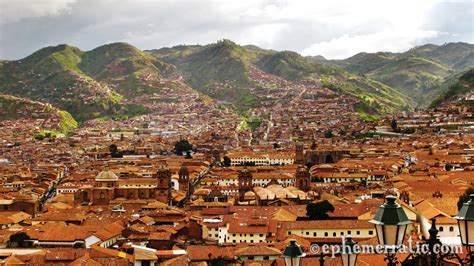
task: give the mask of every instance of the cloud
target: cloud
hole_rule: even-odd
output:
[[[13,1],[9,0],[0,0],[0,24],[6,24],[16,22],[26,18],[38,17],[51,16],[57,15],[61,12],[70,10],[68,8],[69,4],[76,2],[76,0],[17,0]]]
[[[423,44],[423,40],[430,38],[434,38],[440,35],[440,33],[435,31],[424,31],[402,32],[383,31],[364,35],[344,35],[330,40],[326,42],[322,42],[314,44],[302,51],[302,55],[313,55],[322,54],[329,58],[338,59],[343,59],[351,56],[361,51],[368,52],[376,52],[380,51],[385,52],[400,52],[405,51],[417,45]]]
[[[362,1],[260,0],[226,1],[214,0],[162,0],[156,1],[144,0],[0,0],[0,59],[17,59],[25,56],[44,46],[65,43],[77,46],[84,50],[92,49],[105,43],[126,41],[142,49],[150,49],[181,44],[207,44],[226,37],[240,44],[253,44],[266,48],[281,50],[291,50],[306,54],[321,54],[330,58],[343,58],[362,51],[400,51],[425,42],[440,43],[448,41],[472,41],[473,2],[441,2],[434,0],[404,1]]]

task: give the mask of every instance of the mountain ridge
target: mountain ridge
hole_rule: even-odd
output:
[[[456,43],[448,43],[443,45],[427,44],[415,47],[401,53],[382,52],[370,53],[359,53],[346,59],[338,60],[323,60],[319,62],[327,64],[340,66],[348,71],[359,75],[366,76],[390,86],[406,95],[410,95],[415,100],[417,105],[426,108],[433,98],[445,92],[445,87],[440,86],[444,81],[452,75],[465,71],[474,65],[474,45],[462,42]]]
[[[65,44],[43,48],[20,60],[0,61],[0,92],[52,104],[71,113],[80,121],[119,114],[126,114],[131,104],[135,104],[137,98],[147,99],[151,95],[159,95],[164,89],[194,91],[210,96],[222,104],[230,105],[239,113],[244,114],[255,108],[259,108],[266,99],[262,95],[274,89],[274,85],[254,80],[260,71],[290,82],[309,82],[358,99],[359,103],[353,109],[363,117],[375,119],[381,115],[402,111],[409,111],[446,91],[447,86],[440,86],[446,79],[474,64],[474,45],[463,43],[452,43],[440,46],[429,44],[413,48],[403,53],[360,53],[343,60],[327,60],[320,56],[304,57],[295,52],[270,50],[251,45],[242,46],[225,39],[216,43],[205,45],[183,45],[143,51],[127,43],[112,43],[103,45],[88,51],[83,51],[76,47]],[[131,115],[146,114],[146,108],[132,108],[143,111]],[[183,79],[187,85],[178,85]]]

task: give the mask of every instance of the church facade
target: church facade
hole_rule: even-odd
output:
[[[74,194],[74,201],[76,205],[108,205],[112,200],[119,199],[131,200],[136,199],[141,199],[156,200],[168,204],[170,203],[172,194],[171,191],[172,187],[171,182],[171,172],[167,169],[160,169],[150,178],[133,178],[124,180],[120,180],[112,171],[102,171],[97,175],[93,186],[85,186],[78,189]]]

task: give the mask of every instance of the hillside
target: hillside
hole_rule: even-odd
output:
[[[93,118],[96,116],[110,114],[120,107],[120,96],[108,87],[107,84],[102,84],[90,77],[78,68],[83,52],[77,48],[65,45],[61,45],[54,47],[50,47],[44,48],[21,60],[6,62],[0,70],[0,92],[14,95],[52,104],[71,113],[75,114],[77,119],[82,120]]]
[[[473,45],[462,43],[447,44],[442,46],[428,45],[417,47],[403,53],[361,53],[344,60],[327,60],[320,56],[304,57],[295,52],[267,50],[253,45],[240,46],[227,39],[208,45],[184,45],[147,51],[142,51],[128,43],[114,43],[101,46],[89,51],[82,51],[74,46],[64,45],[46,47],[21,60],[11,61],[0,61],[0,93],[18,96],[45,103],[73,114],[76,120],[81,121],[102,117],[121,119],[147,113],[157,108],[154,104],[162,98],[199,92],[215,99],[221,104],[228,105],[239,113],[247,115],[257,108],[278,103],[282,94],[289,99],[303,92],[287,93],[294,88],[328,88],[334,92],[359,99],[354,108],[364,119],[375,119],[380,115],[427,105],[436,97],[447,91],[457,74],[474,64]]]
[[[240,46],[227,40],[214,44],[203,46],[179,46],[149,51],[155,57],[174,65],[187,77],[187,82],[194,88],[217,99],[233,103],[241,110],[259,106],[260,99],[251,91],[256,90],[267,90],[272,88],[261,88],[249,78],[249,69],[256,68],[267,73],[292,81],[308,80],[325,86],[340,93],[353,96],[361,100],[360,108],[355,109],[365,116],[368,112],[373,115],[400,110],[409,110],[413,108],[413,101],[387,86],[379,82],[350,73],[337,66],[329,66],[301,56],[297,53],[289,51],[278,52],[271,50],[267,50],[254,46]]]
[[[440,46],[436,45],[429,44],[414,48],[406,52],[407,53],[413,54],[424,58],[428,58],[448,66],[457,71],[461,71],[474,66],[474,45],[466,43],[458,42],[460,43],[448,43]]]
[[[446,91],[438,97],[430,104],[430,108],[434,108],[439,106],[445,103],[455,101],[459,101],[457,102],[463,101],[463,96],[470,93],[474,92],[474,68],[460,74],[456,75],[451,78],[446,80],[441,86],[448,87]]]
[[[204,46],[179,46],[171,48],[150,51],[154,56],[174,65],[182,72],[190,86],[199,91],[219,100],[235,104],[236,108],[241,111],[258,106],[258,99],[250,92],[250,88],[256,86],[248,77],[248,64],[252,60],[259,54],[255,51],[248,50],[228,40],[224,40],[217,43]]]
[[[162,74],[172,72],[174,67],[159,60],[128,44],[122,43],[115,43],[102,46],[88,52],[84,52],[75,47],[64,45],[44,48],[21,60],[4,62],[0,67],[0,93],[5,93],[52,104],[71,113],[80,121],[100,117],[133,114],[133,116],[147,111],[142,108],[137,108],[129,103],[134,97],[159,91],[162,87],[168,85],[163,80]],[[140,109],[144,111],[136,113]]]
[[[358,107],[364,107],[355,109],[364,115],[367,111],[373,114],[379,114],[391,112],[398,110],[410,110],[413,106],[412,100],[388,86],[374,80],[350,73],[336,66],[325,65],[305,58],[298,54],[293,52],[278,52],[263,57],[257,64],[262,70],[292,80],[305,79],[321,81],[322,85],[340,93],[351,95],[362,101]]]
[[[41,130],[48,130],[60,133],[68,133],[74,129],[77,128],[78,124],[70,113],[58,109],[51,106],[51,105],[23,98],[19,98],[11,95],[0,94],[0,121],[5,120],[10,120],[38,118],[42,119],[42,124],[37,126],[39,126]]]
[[[429,44],[413,48],[403,53],[388,53],[384,52],[372,53],[361,53],[343,60],[318,60],[321,62],[330,65],[336,65],[342,67],[352,73],[373,79],[383,83],[391,87],[401,93],[410,97],[419,107],[425,107],[431,102],[433,98],[443,93],[443,83],[452,76],[464,71],[468,68],[474,66],[474,45],[465,43],[449,43],[440,46]]]
[[[424,94],[425,95],[435,86],[439,83],[452,72],[452,69],[447,66],[440,63],[413,55],[407,55],[409,56],[399,57],[368,73],[365,75],[371,78],[382,82],[390,86],[405,95],[410,95],[412,99],[420,103],[425,100]]]
[[[101,82],[106,83],[116,88],[116,91],[125,96],[131,97],[154,92],[159,91],[160,86],[158,85],[164,74],[168,74],[174,71],[174,66],[159,60],[133,46],[126,43],[114,43],[101,46],[90,51],[84,53],[78,66],[83,71],[88,75]]]

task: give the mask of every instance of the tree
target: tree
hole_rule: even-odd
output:
[[[329,218],[328,212],[332,212],[335,210],[333,206],[326,200],[316,203],[310,203],[306,206],[307,216],[308,216],[310,220],[328,220]]]
[[[185,152],[193,149],[192,143],[191,145],[188,141],[189,140],[181,140],[177,142],[176,141],[175,148],[175,153],[179,155],[182,155],[184,151]]]
[[[459,211],[464,203],[468,201],[469,201],[471,193],[472,194],[474,194],[474,188],[473,187],[469,188],[460,196],[457,205]]]
[[[332,131],[330,130],[328,130],[324,133],[324,137],[327,138],[333,138],[334,136]]]
[[[23,232],[19,232],[19,233],[12,234],[9,239],[9,247],[19,247],[24,248],[31,247],[31,242],[27,240],[30,240],[30,238],[27,234]]]
[[[391,127],[394,132],[397,132],[398,130],[398,124],[397,120],[393,119],[391,122]]]
[[[230,167],[231,165],[231,159],[229,157],[225,156],[224,155],[223,162],[223,166],[226,167]]]
[[[452,171],[454,167],[452,166],[454,165],[448,164],[445,165],[445,170],[448,171]]]
[[[117,145],[115,144],[111,144],[109,147],[109,151],[112,157],[115,158],[121,157],[122,155],[119,151]]]
[[[188,151],[190,150],[186,151],[186,154],[185,158],[188,159],[192,159],[192,156],[190,151]]]
[[[273,149],[277,149],[281,148],[280,144],[276,142],[273,144]]]

